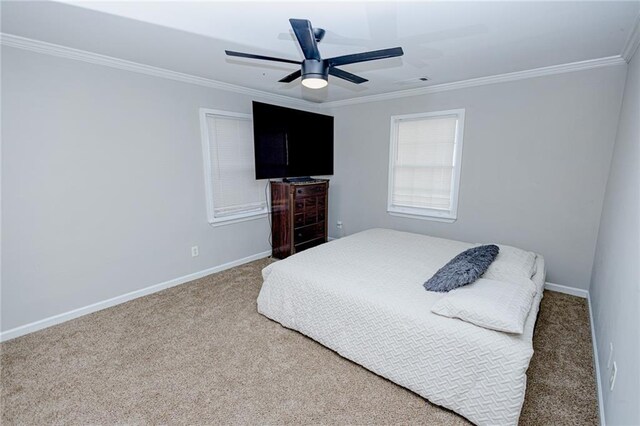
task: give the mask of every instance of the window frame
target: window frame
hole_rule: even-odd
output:
[[[390,142],[389,157],[387,211],[389,215],[403,217],[451,223],[457,221],[457,215],[464,135],[465,108],[457,109],[400,115],[391,116],[390,123]],[[449,210],[415,207],[401,207],[393,205],[393,197],[395,162],[398,144],[398,135],[399,123],[403,120],[414,120],[424,118],[431,118],[448,116],[457,115],[456,130],[454,140],[453,165],[452,179],[451,202]]]
[[[269,213],[269,201],[268,194],[263,208],[220,217],[216,217],[215,212],[213,188],[213,173],[211,161],[211,141],[207,121],[207,116],[217,116],[225,118],[235,118],[252,120],[252,114],[241,113],[205,108],[200,108],[199,111],[204,172],[206,204],[207,220],[210,225],[215,226],[219,226],[263,218],[267,217]]]

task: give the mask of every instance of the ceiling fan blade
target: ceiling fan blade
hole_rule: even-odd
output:
[[[360,84],[368,81],[367,79],[360,77],[356,75],[334,67],[329,67],[329,74],[356,84]]]
[[[289,83],[295,80],[301,76],[301,70],[298,70],[288,75],[280,80],[278,82]]]
[[[272,61],[289,63],[301,65],[301,61],[297,61],[286,59],[252,54],[225,50],[225,53],[229,56],[241,57],[255,59]]]
[[[382,59],[402,56],[404,53],[401,47],[392,48],[379,50],[347,55],[327,59],[329,66],[336,66],[362,62]]]
[[[310,21],[301,19],[289,19],[290,23],[303,52],[305,59],[321,60],[321,57]]]

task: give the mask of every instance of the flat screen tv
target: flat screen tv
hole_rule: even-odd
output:
[[[253,124],[256,179],[308,177],[314,175],[333,175],[333,117],[329,116],[257,102],[253,101]]]

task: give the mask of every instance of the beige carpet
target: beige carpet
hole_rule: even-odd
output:
[[[264,259],[96,313],[2,344],[2,424],[111,424],[115,423],[238,424],[465,424],[462,417],[427,402],[420,397],[364,369],[305,337],[257,314],[255,301],[261,285],[260,269],[270,261]],[[597,424],[597,415],[591,343],[586,303],[582,299],[555,293],[545,292],[534,341],[535,353],[529,370],[527,394],[521,418],[521,424]]]

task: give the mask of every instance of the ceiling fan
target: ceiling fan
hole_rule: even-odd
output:
[[[326,59],[322,58],[318,49],[317,43],[321,41],[326,31],[320,28],[313,28],[310,21],[302,19],[289,19],[291,25],[305,57],[304,61],[299,61],[225,50],[227,56],[232,56],[289,63],[301,65],[301,69],[290,74],[278,82],[289,83],[301,77],[303,86],[313,89],[319,89],[328,85],[328,74],[356,84],[364,83],[369,80],[337,68],[338,66],[368,61],[403,56],[403,51],[401,47],[392,48],[353,54],[345,55]]]

